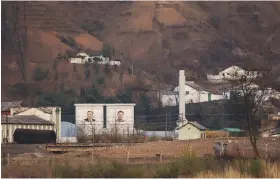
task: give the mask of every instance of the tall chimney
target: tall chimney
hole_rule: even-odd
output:
[[[179,119],[184,121],[186,120],[185,113],[185,72],[184,70],[180,70],[179,73]]]

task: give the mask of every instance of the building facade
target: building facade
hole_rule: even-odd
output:
[[[70,63],[75,64],[79,64],[92,63],[96,63],[102,65],[109,64],[107,65],[114,66],[120,66],[121,64],[121,62],[116,60],[111,60],[108,58],[102,56],[91,56],[84,52],[80,52],[74,57],[69,59]]]
[[[45,120],[37,116],[33,115],[19,115],[17,116],[5,116],[7,117],[2,116],[1,120],[2,134],[2,138],[1,143],[5,143],[6,141],[9,143],[13,143],[14,141],[14,136],[13,136],[16,129],[26,129],[45,130],[54,130],[55,132],[55,125],[53,122]]]
[[[240,67],[236,66],[232,66],[225,69],[226,70],[221,71],[216,75],[212,75],[208,74],[207,77],[208,81],[209,81],[212,83],[223,83],[227,82],[231,80],[236,80],[241,79],[242,76],[246,76],[246,78],[251,79],[255,78],[261,75],[262,73],[262,71],[252,71],[245,70]]]
[[[15,130],[18,129],[24,129],[47,130],[51,130],[55,131],[57,139],[59,139],[61,135],[61,108],[59,107],[45,107],[33,108],[23,107],[20,105],[8,105],[8,109],[6,104],[8,104],[12,102],[8,102],[6,103],[2,103],[2,114],[1,118],[2,136],[2,142],[7,140],[7,141],[11,143],[14,142],[13,135]]]
[[[206,138],[206,132],[205,134],[206,129],[205,127],[201,125],[196,122],[186,121],[185,121],[181,124],[180,124],[176,130],[178,134],[178,140],[189,140],[193,139]]]
[[[126,134],[134,132],[134,108],[135,104],[75,104],[76,120],[76,125],[79,127],[83,134],[87,135],[107,133],[113,133]]]
[[[199,103],[209,101],[211,101],[229,99],[231,93],[227,90],[223,90],[215,91],[208,89],[205,88],[200,85],[197,84],[192,81],[187,81],[185,84],[185,102],[186,104],[191,103]],[[178,105],[179,99],[179,86],[177,86],[173,90],[166,93],[161,96],[161,101],[163,106],[174,106]]]

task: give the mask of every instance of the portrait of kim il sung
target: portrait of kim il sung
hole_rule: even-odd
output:
[[[117,115],[116,121],[119,122],[124,122],[124,112],[123,111],[119,111],[118,110]]]
[[[95,121],[94,116],[94,112],[92,111],[88,111],[87,114],[87,118],[83,120],[86,122],[91,122]]]

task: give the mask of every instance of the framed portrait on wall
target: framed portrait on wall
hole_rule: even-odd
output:
[[[124,118],[124,112],[120,110],[120,111],[117,112],[116,117],[117,115],[116,120],[118,122],[124,122],[125,121]]]
[[[95,120],[94,112],[92,111],[88,111],[87,114],[87,118],[83,120],[86,122],[94,122]]]

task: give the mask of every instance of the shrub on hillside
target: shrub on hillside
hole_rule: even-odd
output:
[[[62,42],[67,45],[73,48],[78,48],[79,46],[73,38],[68,36],[69,37],[66,36],[58,35],[58,37],[61,41]]]
[[[81,25],[81,28],[86,31],[90,34],[93,34],[93,36],[95,32],[104,30],[105,26],[103,22],[97,20],[93,22],[90,22],[86,21],[85,23]]]
[[[34,70],[33,79],[36,81],[41,81],[47,78],[47,77],[49,73],[48,69],[45,70],[39,67],[38,67]]]
[[[87,79],[89,79],[91,74],[89,69],[87,69],[84,71],[85,77],[85,79],[89,80]]]
[[[221,28],[220,27],[220,18],[216,16],[212,16],[214,17],[210,17],[209,22],[211,26],[217,29]]]
[[[100,85],[103,85],[105,82],[105,78],[101,76],[102,77],[98,77],[97,79],[97,83]]]

